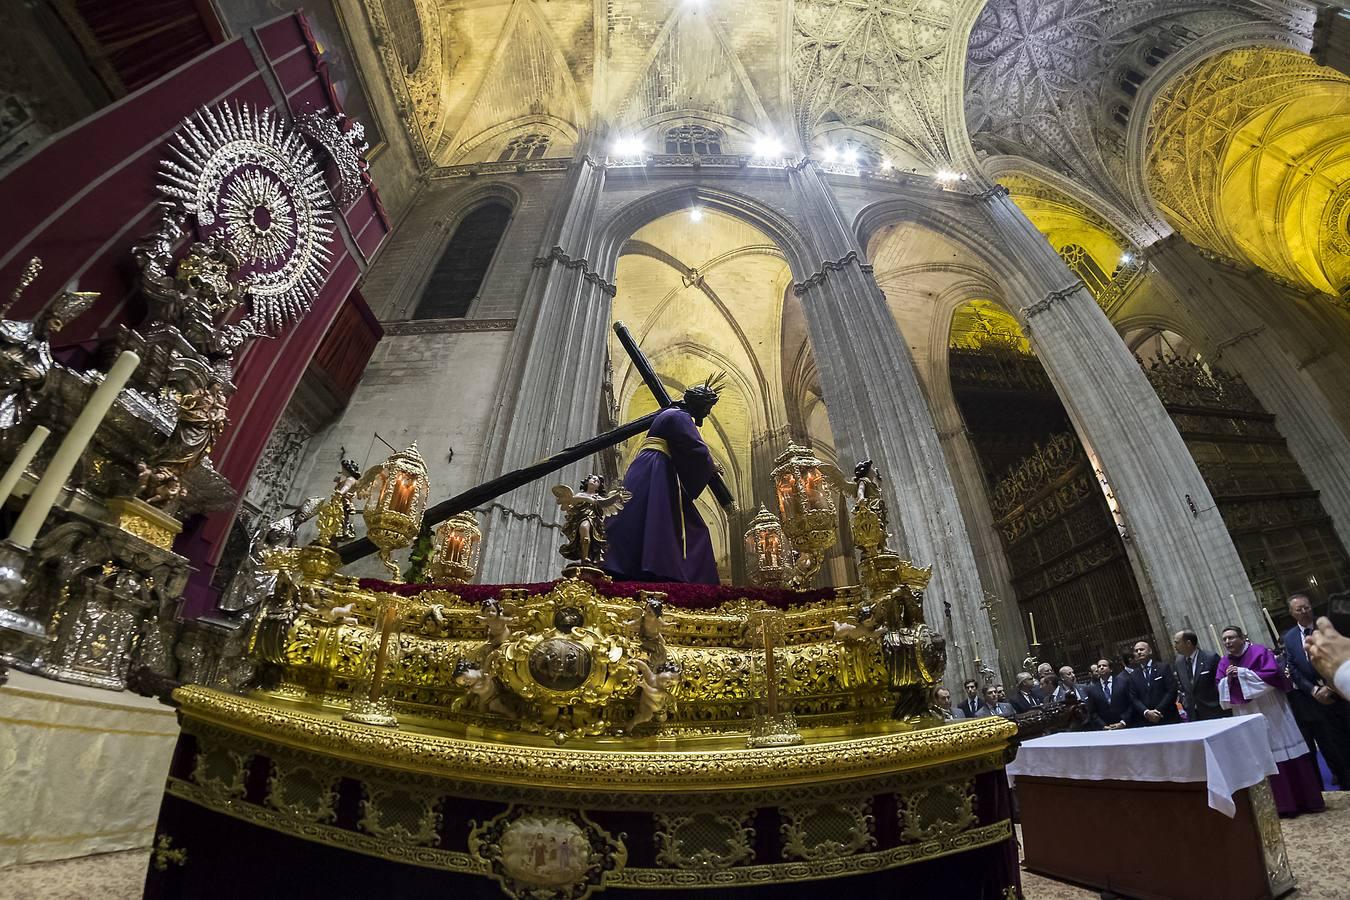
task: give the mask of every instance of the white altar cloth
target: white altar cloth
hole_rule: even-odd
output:
[[[1014,761],[1006,767],[1011,782],[1019,775],[1084,780],[1105,780],[1157,782],[1206,782],[1210,806],[1231,818],[1237,811],[1231,795],[1278,772],[1267,734],[1267,725],[1263,716],[1244,716],[1210,721],[1093,732],[1064,732],[1037,738],[1022,744]]]
[[[4,868],[11,865],[68,858],[150,846],[169,765],[178,733],[175,711],[156,701],[127,692],[116,692],[58,682],[11,670],[8,685],[0,688],[0,885],[4,885]]]

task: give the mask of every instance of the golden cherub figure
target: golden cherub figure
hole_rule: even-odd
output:
[[[576,492],[564,485],[555,485],[552,491],[558,503],[567,513],[561,530],[568,541],[560,547],[560,553],[567,559],[595,566],[603,559],[606,543],[604,519],[619,512],[632,495],[622,488],[606,493],[605,477],[595,474],[586,476]]]

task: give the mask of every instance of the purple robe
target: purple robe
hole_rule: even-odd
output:
[[[625,473],[624,486],[633,496],[607,525],[608,544],[603,567],[618,581],[705,583],[718,584],[719,578],[709,532],[693,502],[715,473],[715,463],[690,414],[674,406],[659,413],[648,430],[648,437],[663,440],[669,453],[650,447],[641,450]]]
[[[1265,682],[1286,695],[1292,688],[1290,681],[1283,673],[1276,658],[1270,649],[1260,644],[1249,642],[1244,652],[1236,658],[1226,655],[1221,658],[1216,671],[1216,682],[1222,681],[1231,665],[1236,665],[1250,670]],[[1247,699],[1243,696],[1241,686],[1235,682],[1230,685],[1231,701],[1234,705],[1245,703]]]
[[[1280,694],[1277,706],[1261,708],[1262,699],[1260,695],[1253,701],[1245,696],[1239,681],[1229,682],[1229,704],[1239,713],[1265,714],[1278,772],[1268,778],[1277,810],[1282,817],[1323,810],[1325,805],[1321,792],[1321,779],[1313,756],[1304,742],[1283,696],[1292,690],[1292,685],[1272,651],[1263,645],[1250,642],[1237,657],[1223,655],[1216,669],[1216,682],[1222,685],[1231,666],[1245,667]]]

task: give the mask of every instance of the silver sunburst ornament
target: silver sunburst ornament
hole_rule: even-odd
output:
[[[186,120],[169,145],[176,158],[160,162],[161,190],[195,216],[204,239],[221,242],[240,258],[240,284],[250,303],[249,317],[263,333],[275,335],[307,313],[327,275],[334,222],[328,189],[306,142],[268,109],[259,113],[247,104],[202,109]]]

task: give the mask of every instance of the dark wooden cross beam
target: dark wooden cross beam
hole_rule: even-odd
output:
[[[421,532],[427,535],[435,525],[459,513],[473,509],[508,492],[647,431],[658,413],[654,412],[602,434],[567,448],[531,465],[508,473],[478,485],[426,509]],[[671,405],[671,399],[622,323],[616,323],[615,330],[626,350],[663,408]],[[367,536],[338,547],[338,552],[345,565],[372,554],[377,549]],[[721,505],[728,506],[735,502],[721,477],[716,474],[708,486]]]

